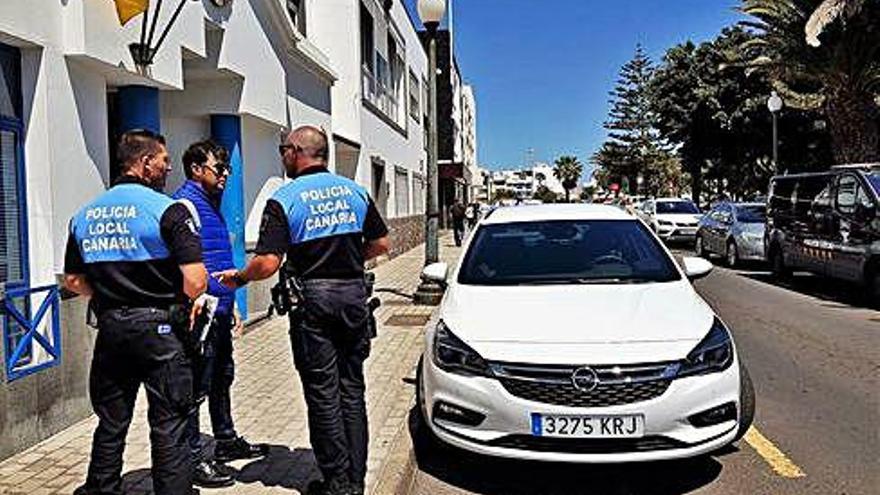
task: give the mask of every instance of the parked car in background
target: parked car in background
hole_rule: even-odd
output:
[[[638,214],[648,226],[652,228],[663,241],[678,241],[693,242],[695,238],[698,224],[702,215],[699,209],[691,200],[676,198],[661,198],[646,200],[638,210]]]
[[[775,275],[781,278],[788,277],[793,269],[800,269],[831,277],[861,284],[875,304],[880,305],[880,210],[880,164],[834,167],[830,172],[779,176],[772,178],[770,186],[765,237],[766,256]]]
[[[417,405],[425,432],[442,441],[480,454],[528,460],[595,463],[651,461],[699,456],[719,449],[744,436],[754,416],[754,391],[729,329],[694,289],[690,280],[707,275],[713,266],[703,258],[684,257],[680,266],[643,222],[613,207],[593,205],[546,205],[497,210],[482,221],[467,242],[460,266],[450,270],[444,262],[425,266],[423,277],[447,286],[443,300],[425,335],[425,349],[417,370]]]
[[[717,255],[723,256],[729,267],[738,266],[741,261],[764,261],[764,230],[766,218],[766,205],[761,203],[745,203],[723,202],[716,205],[699,220],[695,243],[695,251],[698,256],[706,257]]]

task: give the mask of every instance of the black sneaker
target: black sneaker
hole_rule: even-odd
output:
[[[224,470],[213,461],[201,461],[193,468],[193,484],[200,487],[207,488],[216,488],[232,486],[235,482],[234,478],[231,474]]]
[[[218,462],[226,462],[243,459],[251,459],[268,455],[268,446],[264,444],[249,444],[243,437],[239,436],[232,440],[217,440],[214,452],[214,459]]]
[[[311,482],[306,489],[305,495],[351,495],[351,487],[346,478],[334,478],[327,482],[315,480]]]

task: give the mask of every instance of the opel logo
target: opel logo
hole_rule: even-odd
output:
[[[571,380],[574,388],[582,392],[590,392],[596,389],[600,382],[597,374],[591,367],[582,367],[575,370],[572,375]]]

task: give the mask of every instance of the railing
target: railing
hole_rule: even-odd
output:
[[[59,289],[55,284],[36,288],[25,287],[6,288],[3,295],[3,331],[5,355],[5,368],[7,381],[12,381],[58,364],[61,358],[60,305]],[[23,300],[25,309],[31,307],[32,297],[41,293],[46,293],[32,319],[26,317],[16,304]],[[20,335],[16,343],[12,337],[17,329],[23,329],[24,333]],[[50,321],[44,320],[51,311]],[[28,355],[31,359],[21,359]],[[35,341],[39,346],[34,346]]]
[[[374,106],[394,122],[400,126],[400,117],[399,104],[392,88],[390,88],[378,78],[372,74],[367,67],[362,67],[362,81],[363,97]]]

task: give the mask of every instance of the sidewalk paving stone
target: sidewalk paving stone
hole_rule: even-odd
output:
[[[300,381],[293,366],[286,318],[277,317],[252,327],[235,345],[236,378],[233,388],[233,414],[238,432],[253,442],[264,442],[270,444],[270,454],[263,459],[230,463],[238,472],[238,483],[231,488],[201,491],[212,494],[250,494],[297,493],[319,475],[309,442],[305,407]],[[380,335],[374,340],[371,356],[365,365],[370,441],[367,481],[369,494],[381,482],[378,478],[407,420],[407,415],[413,403],[412,385],[403,380],[414,376],[413,367],[422,349],[422,326],[390,326],[385,323],[394,315],[430,316],[435,308],[418,306],[397,295],[380,293],[383,304],[376,312]],[[84,482],[96,420],[93,416],[0,463],[0,495],[70,494]],[[149,432],[146,420],[146,400],[141,391],[127,441],[123,473],[125,493],[135,495],[151,494]],[[377,288],[389,288],[412,293],[418,284],[424,257],[424,245],[374,267]],[[441,259],[454,262],[460,253],[448,234],[441,237]],[[207,407],[201,407],[201,425],[210,425]]]

